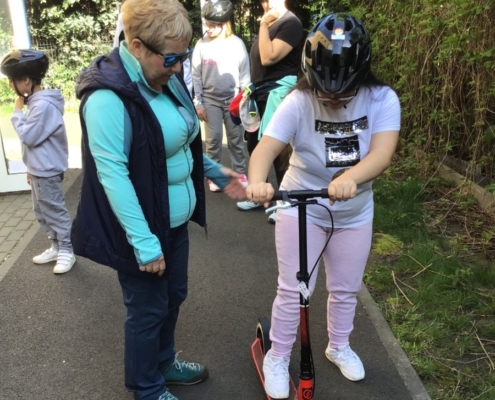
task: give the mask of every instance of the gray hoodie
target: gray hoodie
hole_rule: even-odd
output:
[[[57,175],[66,171],[68,166],[68,142],[63,118],[64,106],[64,99],[59,90],[52,89],[37,91],[29,97],[25,115],[22,110],[14,110],[11,120],[22,144],[23,161],[27,168],[28,173],[38,177],[49,177]]]
[[[218,38],[212,39],[206,36],[197,42],[192,56],[191,69],[195,95],[194,103],[197,108],[202,108],[203,97],[222,102],[233,98],[242,89],[250,83],[250,73],[249,58],[243,41],[235,35],[232,35],[227,38]]]

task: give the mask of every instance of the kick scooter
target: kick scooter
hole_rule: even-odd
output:
[[[313,400],[315,379],[314,368],[309,333],[309,281],[310,275],[308,271],[307,254],[306,205],[317,203],[315,197],[328,198],[328,188],[318,190],[276,191],[272,200],[284,200],[283,204],[277,205],[266,210],[267,214],[276,209],[283,209],[297,206],[299,221],[299,257],[300,267],[297,277],[299,282],[300,300],[300,324],[301,356],[300,363],[299,384],[297,388],[291,378],[289,400]],[[267,318],[260,317],[256,329],[256,337],[251,346],[251,353],[260,378],[264,385],[264,378],[262,369],[264,357],[271,347],[271,342],[269,337],[270,323]],[[272,400],[271,397],[267,395],[267,400]]]

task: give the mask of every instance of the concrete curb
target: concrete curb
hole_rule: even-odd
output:
[[[481,208],[486,212],[495,213],[495,196],[487,190],[470,180],[469,178],[462,175],[440,161],[436,161],[438,164],[435,174],[436,175],[443,179],[451,182],[455,187],[466,188],[477,200]],[[415,149],[415,155],[419,160],[423,160],[428,156],[423,150]]]
[[[2,280],[26,248],[40,228],[39,224],[35,221],[22,237],[12,251],[7,259],[0,264],[0,281]],[[69,169],[65,174],[66,178],[64,184],[64,194],[68,191],[82,172],[82,169]]]
[[[363,283],[361,289],[358,294],[358,298],[362,304],[378,334],[380,339],[390,358],[396,367],[398,372],[409,391],[413,400],[432,400],[421,380],[412,366],[407,356],[395,337],[389,326],[367,288]]]

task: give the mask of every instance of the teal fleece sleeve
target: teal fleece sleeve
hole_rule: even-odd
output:
[[[230,181],[231,177],[226,177],[220,170],[223,166],[210,159],[210,158],[203,154],[204,172],[205,176],[210,179],[218,186],[223,189],[227,186]]]
[[[161,246],[158,239],[150,230],[139,203],[135,190],[129,177],[128,164],[132,135],[131,122],[122,102],[115,93],[108,90],[99,90],[91,95],[84,106],[83,113],[87,128],[88,134],[89,147],[96,164],[99,180],[103,187],[113,211],[126,233],[128,242],[133,246],[138,265],[144,265],[162,256]]]

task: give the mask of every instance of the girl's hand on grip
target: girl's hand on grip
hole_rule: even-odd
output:
[[[274,194],[274,190],[272,185],[269,183],[264,182],[260,183],[254,184],[249,184],[246,190],[247,199],[257,204],[264,204],[265,208],[269,206],[271,200]]]

